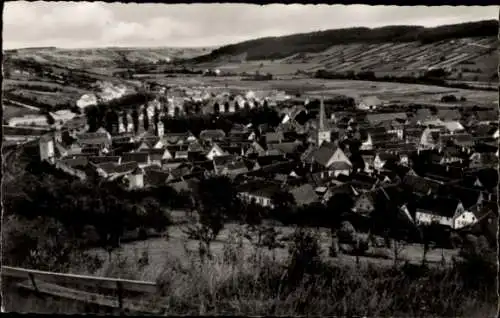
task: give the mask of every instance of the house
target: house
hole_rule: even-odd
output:
[[[89,157],[88,160],[89,162],[94,164],[97,165],[104,163],[109,163],[120,164],[121,162],[121,156],[95,156],[93,157]]]
[[[265,135],[265,141],[267,145],[271,144],[278,143],[282,142],[284,140],[284,136],[283,132],[277,131],[279,132],[267,132]]]
[[[144,170],[138,167],[125,177],[126,180],[128,180],[128,189],[131,190],[142,189],[144,186]]]
[[[215,130],[204,130],[200,132],[200,140],[207,142],[212,141],[222,141],[226,136],[226,135],[223,130],[217,129]]]
[[[460,223],[468,221],[468,216],[462,217],[466,211],[459,199],[448,197],[426,196],[416,201],[416,210],[415,219],[417,224],[428,224],[435,223],[455,229],[455,226],[463,223]]]
[[[290,194],[294,197],[295,203],[299,206],[304,206],[319,201],[319,197],[316,193],[314,188],[312,184],[307,183],[300,186],[296,187],[295,187],[289,190]]]
[[[112,139],[110,134],[102,128],[99,128],[96,132],[90,133],[89,132],[77,135],[76,137],[77,141],[80,145],[84,146],[88,145],[102,147],[100,148],[106,147],[110,147],[112,143]]]
[[[462,124],[458,121],[442,121],[440,125],[441,126],[448,132],[452,134],[454,134],[465,131],[465,129]]]
[[[469,158],[469,168],[495,167],[498,165],[499,161],[497,156],[495,156],[495,153],[487,152],[473,152]]]
[[[40,157],[41,161],[45,161],[49,162],[53,164],[55,161],[55,142],[52,134],[47,134],[42,136],[39,140],[39,149]]]
[[[222,174],[224,168],[230,164],[237,161],[237,157],[233,155],[225,155],[221,156],[217,156],[213,157],[212,162],[213,160],[213,168],[215,173],[218,174]]]
[[[419,143],[418,148],[418,150],[424,150],[433,149],[438,146],[439,141],[439,137],[441,133],[441,129],[437,128],[433,128],[427,127],[422,133]]]
[[[150,161],[152,165],[156,165],[161,167],[164,160],[169,160],[174,158],[168,149],[161,149],[151,148],[144,151],[144,152],[149,154],[150,158]]]
[[[224,175],[235,176],[247,173],[249,170],[245,164],[242,160],[238,160],[230,162],[223,167],[221,173],[222,174]]]
[[[376,154],[373,161],[373,167],[375,170],[379,170],[383,169],[385,164],[390,161],[395,162],[399,161],[399,157],[390,153],[380,151],[376,153]]]
[[[425,122],[429,120],[432,120],[433,118],[432,112],[427,108],[421,108],[416,111],[414,118],[417,125],[420,125]]]
[[[165,133],[157,142],[154,146],[154,148],[163,148],[172,145],[179,145],[190,144],[197,141],[197,138],[190,132],[187,132],[183,133]]]
[[[486,201],[482,206],[482,207],[473,211],[475,217],[477,221],[474,225],[478,228],[479,232],[486,236],[486,237],[491,244],[497,244],[498,238],[497,239],[498,225],[498,205],[496,201]]]
[[[460,150],[458,147],[449,145],[451,146],[442,147],[439,151],[441,158],[439,162],[439,164],[441,164],[462,163],[463,161],[462,155]]]
[[[486,111],[476,111],[473,115],[474,118],[477,122],[477,124],[482,125],[487,125],[493,122],[497,123],[498,115],[495,111],[490,111],[484,110]]]
[[[149,165],[151,165],[151,160],[150,156],[148,152],[130,152],[126,153],[122,153],[122,162],[136,162],[140,168],[143,168]]]
[[[254,141],[255,142],[252,142],[246,151],[245,154],[246,157],[253,156],[260,156],[265,155],[266,151],[258,142]]]
[[[436,117],[441,120],[444,121],[451,121],[458,122],[461,118],[462,117],[460,113],[457,109],[445,108],[439,108]]]
[[[443,185],[444,183],[433,180],[415,175],[411,174],[407,174],[402,181],[402,186],[403,186],[409,189],[414,193],[420,196],[429,195],[438,193]]]
[[[397,112],[395,113],[371,113],[366,115],[365,120],[365,121],[369,126],[374,127],[379,125],[384,122],[390,122],[395,121],[398,123],[404,124],[408,119],[407,113],[403,112]]]
[[[368,96],[363,98],[358,102],[358,103],[356,107],[357,109],[362,110],[374,110],[383,105],[382,101],[375,96]]]
[[[118,164],[111,162],[103,163],[95,166],[97,172],[99,176],[112,180],[117,178],[128,174],[135,170],[138,166],[137,162],[123,162],[122,160],[122,164]]]
[[[329,168],[333,163],[345,163],[352,168],[352,164],[342,149],[336,145],[332,143],[324,142],[317,150],[313,152],[312,156],[313,162],[325,168]]]
[[[221,156],[225,156],[229,154],[223,150],[218,144],[214,143],[212,146],[212,147],[208,152],[206,156],[206,157],[208,160],[212,160],[216,157]]]
[[[171,175],[167,172],[159,170],[153,169],[144,169],[145,172],[144,177],[144,185],[148,187],[156,187],[164,185],[169,181],[171,180]]]
[[[297,141],[293,141],[295,142],[285,142],[273,144],[269,144],[268,146],[268,150],[276,150],[280,153],[278,154],[288,155],[295,154],[301,145],[301,143]]]
[[[161,140],[158,138],[143,138],[143,139],[140,144],[137,148],[137,152],[138,150],[139,152],[144,150],[155,149],[155,147],[158,143]]]
[[[355,200],[354,205],[352,209],[352,211],[363,216],[369,216],[375,209],[374,193],[370,192],[364,192],[366,193],[361,193]]]
[[[249,202],[253,202],[264,207],[273,207],[273,196],[282,189],[279,184],[268,182],[255,181],[253,182],[249,182],[240,186],[240,188],[238,191],[238,196],[243,200]]]

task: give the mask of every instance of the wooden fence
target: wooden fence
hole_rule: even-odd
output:
[[[126,311],[136,313],[150,314],[159,313],[159,310],[154,310],[139,296],[147,296],[157,294],[159,290],[156,283],[152,282],[121,279],[49,272],[36,270],[3,266],[1,275],[3,284],[12,286],[17,289],[33,292],[37,295],[47,295],[52,297],[90,304],[108,308],[116,309],[123,313]],[[96,293],[84,290],[84,288],[103,290],[108,291]],[[124,294],[128,294],[141,295],[126,299],[124,298]],[[63,286],[64,285],[71,285],[71,287]]]

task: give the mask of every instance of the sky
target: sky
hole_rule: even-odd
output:
[[[5,3],[3,15],[3,47],[7,49],[31,47],[54,46],[64,48],[80,48],[117,46],[140,47],[209,47],[223,45],[268,36],[277,36],[331,29],[351,27],[377,27],[389,25],[411,25],[434,26],[491,19],[498,19],[498,6],[438,6],[434,7],[416,6],[400,7],[394,6],[340,5],[306,5],[294,4],[290,5],[278,4],[269,5],[235,4],[224,3],[220,4],[135,4],[92,2],[37,2],[14,1]]]

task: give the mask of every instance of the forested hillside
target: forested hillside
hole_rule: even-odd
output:
[[[196,57],[191,61],[196,62],[208,62],[226,56],[233,56],[245,54],[247,60],[279,59],[298,53],[309,52],[313,53],[325,50],[334,45],[361,43],[372,44],[389,42],[398,43],[412,42],[416,41],[425,44],[446,40],[475,37],[496,36],[498,32],[498,20],[486,20],[482,21],[442,26],[430,28],[418,26],[390,26],[372,29],[362,27],[330,30],[279,37],[270,37],[247,41],[235,44],[224,46],[214,50],[209,54]]]

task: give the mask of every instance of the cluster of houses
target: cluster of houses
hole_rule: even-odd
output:
[[[233,125],[231,131],[215,130],[204,130],[197,136],[190,132],[170,133],[158,128],[156,136],[151,130],[136,134],[123,132],[113,136],[103,128],[91,133],[80,127],[73,127],[43,136],[40,140],[40,158],[69,173],[83,179],[91,172],[107,180],[122,180],[125,187],[131,190],[169,185],[178,191],[190,191],[198,179],[224,174],[237,182],[239,197],[270,208],[278,191],[290,192],[298,206],[306,206],[312,203],[325,203],[337,193],[349,194],[353,199],[352,212],[368,218],[380,204],[392,206],[411,222],[418,224],[435,222],[456,230],[486,223],[496,238],[498,174],[498,124],[494,120],[499,116],[489,111],[478,111],[465,115],[450,109],[443,109],[434,114],[424,107],[413,113],[379,113],[357,110],[328,112],[321,100],[318,117],[303,121],[301,114],[309,112],[303,105],[292,106],[282,111],[282,122],[278,127]],[[412,195],[403,195],[405,190]]]

